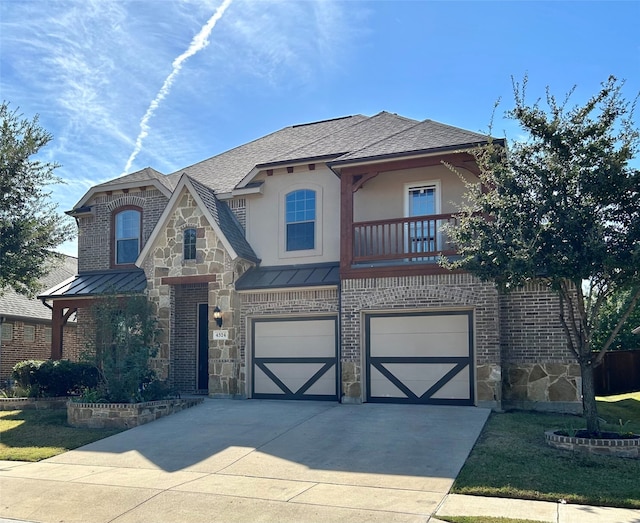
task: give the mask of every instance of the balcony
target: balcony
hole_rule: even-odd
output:
[[[455,246],[448,240],[448,236],[442,225],[447,224],[457,225],[457,217],[452,214],[440,214],[405,218],[359,222],[353,222],[351,229],[351,240],[344,244],[349,252],[343,253],[343,270],[350,272],[360,269],[375,269],[397,267],[392,271],[397,274],[398,266],[430,264],[432,269],[426,272],[440,272],[441,268],[437,263],[439,256],[452,256],[456,254]]]

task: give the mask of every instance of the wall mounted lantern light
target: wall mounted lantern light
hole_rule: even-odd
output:
[[[221,310],[217,305],[213,310],[213,316],[218,327],[221,328],[223,323],[222,314]]]

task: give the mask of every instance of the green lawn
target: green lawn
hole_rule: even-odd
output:
[[[50,410],[21,410],[0,412],[0,460],[39,461],[120,432],[122,430],[110,430],[75,428],[67,425],[67,409],[52,409]]]
[[[595,456],[554,449],[546,445],[543,431],[551,429],[576,429],[585,427],[583,419],[577,416],[516,411],[507,413],[492,413],[477,443],[454,484],[454,493],[555,501],[563,499],[569,502],[605,506],[640,508],[640,490],[637,485],[640,474],[640,460],[601,456]],[[598,415],[611,423],[601,428],[612,430],[624,425],[624,431],[640,432],[640,392],[618,396],[598,399]]]

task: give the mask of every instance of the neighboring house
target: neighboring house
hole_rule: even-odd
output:
[[[0,383],[4,383],[10,377],[13,366],[18,362],[31,359],[38,360],[48,359],[51,355],[52,325],[51,319],[52,311],[37,298],[29,298],[8,288],[0,296]],[[43,291],[74,277],[77,273],[78,267],[77,258],[68,256],[64,256],[63,260],[55,265],[48,275],[41,279],[40,286]],[[65,328],[63,357],[77,360],[79,348],[77,339],[75,318],[71,318]]]
[[[80,322],[91,302],[109,289],[119,293],[146,292],[154,305],[164,334],[155,368],[178,389],[212,396],[282,399],[323,399],[346,402],[424,403],[497,407],[512,405],[565,410],[581,410],[579,367],[574,363],[559,321],[557,296],[536,285],[504,296],[494,286],[463,272],[449,272],[436,264],[439,254],[456,256],[443,225],[455,221],[465,187],[459,176],[443,164],[448,163],[473,183],[479,173],[470,150],[488,139],[483,135],[428,120],[421,122],[384,112],[371,117],[359,115],[289,127],[165,176],[150,168],[92,187],[69,214],[77,219],[79,230],[79,273],[75,280],[43,295],[54,308],[53,354],[59,354],[64,317],[78,309]]]

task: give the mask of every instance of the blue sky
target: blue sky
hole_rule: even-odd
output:
[[[475,131],[486,131],[496,99],[501,99],[493,134],[517,139],[519,129],[501,116],[513,103],[511,76],[519,80],[527,73],[529,100],[543,96],[547,85],[560,97],[577,84],[572,102],[583,103],[610,74],[626,80],[625,96],[632,99],[640,90],[640,1],[588,1],[397,1],[117,0],[1,0],[0,5],[0,97],[29,118],[39,113],[41,125],[55,136],[40,156],[63,165],[56,172],[67,184],[52,187],[52,197],[61,212],[71,209],[91,186],[147,166],[169,173],[286,126],[352,114],[372,115],[384,110],[420,120],[428,118]],[[75,256],[76,242],[68,242],[60,250]]]

